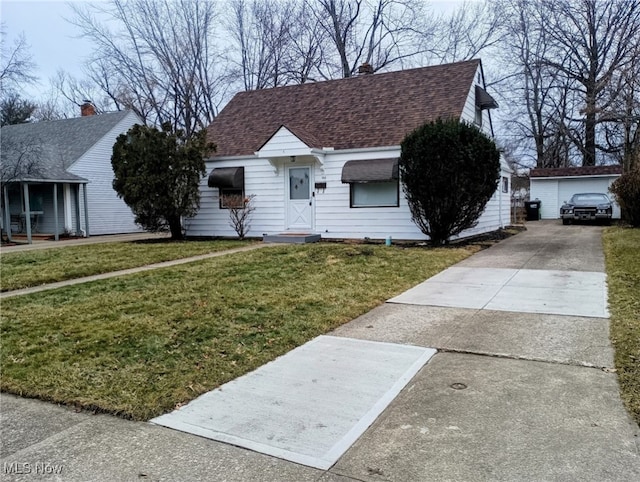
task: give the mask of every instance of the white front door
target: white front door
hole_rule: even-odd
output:
[[[294,231],[311,232],[313,229],[313,209],[312,172],[311,167],[306,166],[298,167],[287,167],[287,230]]]

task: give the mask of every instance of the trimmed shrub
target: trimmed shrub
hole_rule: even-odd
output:
[[[432,245],[448,244],[450,238],[476,225],[487,203],[495,192],[500,175],[500,155],[495,143],[475,126],[455,120],[438,120],[419,127],[402,141],[399,166],[403,187],[411,212],[413,220],[425,235],[429,236]]]
[[[614,181],[610,187],[610,191],[614,196],[617,202],[620,206],[623,219],[635,227],[640,227],[640,166],[636,166],[635,168],[622,174],[619,178]]]

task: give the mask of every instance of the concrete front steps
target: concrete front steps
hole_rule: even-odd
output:
[[[312,243],[319,242],[321,238],[321,234],[301,233],[279,233],[281,234],[265,235],[263,237],[263,242],[268,243],[284,243],[299,244]]]

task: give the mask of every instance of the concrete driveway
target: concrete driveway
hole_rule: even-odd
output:
[[[620,402],[608,333],[608,319],[604,316],[519,311],[524,294],[515,294],[508,311],[493,308],[489,301],[482,306],[467,307],[465,292],[458,297],[460,306],[439,306],[415,292],[416,300],[402,299],[402,295],[334,331],[330,336],[433,348],[438,350],[356,442],[327,470],[312,468],[230,445],[146,423],[134,423],[103,415],[91,415],[41,402],[1,395],[3,475],[10,480],[33,480],[34,470],[62,469],[62,475],[48,474],[49,480],[267,480],[376,481],[457,480],[640,480],[639,430]],[[504,287],[520,273],[540,278],[546,271],[566,273],[566,289],[601,289],[604,266],[599,226],[562,226],[557,223],[529,222],[528,230],[456,265],[450,276],[471,279],[476,268],[485,282]],[[527,297],[539,300],[540,291],[532,290]],[[26,467],[31,473],[17,473]]]
[[[601,228],[593,226],[563,226],[556,222],[528,223],[527,231],[477,254],[335,331],[337,335],[434,347],[439,351],[371,428],[333,468],[335,472],[364,480],[373,480],[372,471],[389,480],[640,480],[638,427],[626,413],[619,398],[616,375],[611,372],[613,353],[609,338]],[[436,294],[447,281],[454,281],[442,291],[446,304]],[[484,298],[477,293],[490,286]],[[508,291],[509,281],[519,280]],[[463,282],[456,288],[456,278]]]
[[[601,241],[602,227],[587,225],[574,225],[564,226],[558,221],[540,221],[528,223],[526,232],[508,239],[461,262],[456,266],[465,267],[504,268],[523,269],[604,272],[604,254]]]

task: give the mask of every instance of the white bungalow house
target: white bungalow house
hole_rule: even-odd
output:
[[[10,238],[17,234],[24,234],[30,243],[34,234],[49,235],[57,240],[63,232],[82,236],[137,232],[142,229],[135,224],[133,212],[117,195],[111,186],[114,176],[111,164],[112,149],[118,135],[127,132],[134,124],[143,122],[132,110],[96,115],[92,105],[84,104],[81,117],[76,118],[5,126],[0,129],[2,141],[2,207],[1,211],[3,232]]]
[[[201,206],[197,215],[186,223],[188,237],[235,236],[224,200],[228,194],[253,195],[254,211],[248,236],[279,240],[285,235],[301,234],[316,239],[365,239],[423,240],[427,238],[413,222],[398,174],[398,162],[401,142],[407,134],[424,123],[439,118],[454,118],[477,124],[488,135],[493,135],[489,110],[498,106],[486,91],[480,59],[464,62],[386,73],[369,74],[365,67],[357,77],[237,93],[208,128],[208,138],[218,146],[215,155],[206,162],[210,175],[201,184]],[[503,162],[501,182],[476,227],[464,232],[465,236],[496,230],[510,222],[510,170]]]
[[[613,211],[613,218],[617,219],[621,217],[620,208],[609,191],[611,185],[622,173],[622,165],[611,165],[607,166],[595,166],[552,168],[539,168],[530,170],[530,200],[540,200],[540,219],[560,219],[560,207],[576,193],[606,193],[612,201]]]

